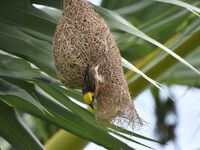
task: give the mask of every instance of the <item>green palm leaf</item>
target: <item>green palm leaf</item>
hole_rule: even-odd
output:
[[[97,123],[92,113],[82,107],[83,103],[82,95],[80,91],[61,86],[57,78],[52,58],[52,41],[57,22],[60,15],[61,1],[41,0],[4,0],[0,2],[0,50],[0,89],[0,105],[2,108],[0,113],[3,114],[0,118],[3,123],[0,132],[4,138],[12,144],[20,149],[25,149],[28,143],[36,149],[42,149],[41,145],[35,137],[21,125],[16,128],[5,121],[6,116],[12,116],[11,118],[16,125],[20,124],[14,113],[15,110],[21,110],[67,131],[87,140],[92,141],[109,149],[134,149],[121,140],[113,136],[114,135],[140,145],[151,148],[150,146],[134,140],[124,134],[153,142],[159,142],[155,140],[115,126],[103,126]],[[97,9],[111,26],[113,34],[117,40],[123,59],[124,64],[130,69],[134,70],[132,63],[144,73],[142,77],[130,71],[126,70],[127,77],[130,89],[134,96],[139,95],[143,90],[149,86],[149,82],[143,80],[144,76],[149,76],[149,80],[160,88],[160,87],[154,79],[170,85],[175,83],[193,86],[199,86],[199,75],[192,71],[199,73],[199,65],[198,61],[200,37],[199,18],[186,10],[182,10],[166,5],[162,5],[158,2],[125,0],[120,3],[116,0],[102,0],[102,7],[94,7]],[[199,13],[199,8],[182,2],[174,1],[176,6],[184,7],[194,12]],[[5,128],[8,131],[10,127],[17,131],[13,136],[4,132]],[[59,9],[52,9],[44,7],[40,9],[31,4],[44,5]],[[166,53],[147,42],[148,41],[166,50]],[[199,5],[198,0],[193,0],[191,4]],[[29,142],[19,144],[19,139]],[[142,15],[145,8],[147,16]],[[11,115],[6,114],[7,111],[12,112]],[[185,65],[191,68],[193,71],[186,68]],[[176,59],[172,58],[169,54],[172,54]],[[138,28],[134,27],[135,21]],[[176,53],[170,51],[167,46]],[[16,139],[17,134],[21,137]],[[112,9],[118,12],[109,11]],[[119,16],[117,12],[124,17]],[[136,38],[135,36],[142,38],[143,39]],[[183,63],[177,63],[178,60]],[[171,3],[170,0],[165,2]],[[181,59],[186,57],[188,59]],[[110,9],[104,9],[103,7]]]

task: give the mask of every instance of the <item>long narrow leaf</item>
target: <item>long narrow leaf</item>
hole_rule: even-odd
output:
[[[177,53],[183,57],[185,57],[189,54],[194,51],[199,47],[200,38],[200,31],[198,27],[199,25],[199,20],[198,20],[192,24],[190,29],[190,27],[188,27],[188,29],[192,31],[189,32],[187,29],[180,37],[182,38],[177,38],[176,42],[173,43],[172,46],[176,53]],[[162,52],[158,52],[154,57],[152,57],[156,59],[146,60],[144,58],[142,63],[144,63],[142,71],[147,75],[151,77],[151,78],[158,79],[171,67],[178,62],[165,53],[164,55]],[[144,82],[143,78],[138,76],[133,76],[129,81],[128,79],[129,87],[129,88],[134,90],[134,94],[135,96],[139,94],[140,92],[144,90],[145,86],[149,85],[148,84],[148,82]],[[142,81],[143,85],[141,87],[141,83]],[[199,75],[197,74],[197,79]]]
[[[192,70],[197,73],[200,74],[200,72],[190,64],[187,62],[181,57],[168,48],[157,41],[153,39],[138,29],[132,25],[127,21],[116,13],[112,11],[108,10],[104,8],[98,7],[96,6],[95,8],[101,13],[108,23],[109,24],[113,27],[129,33],[141,38],[159,47],[170,55],[184,64]]]
[[[49,74],[50,75],[56,78],[56,74],[54,66],[52,59],[51,48],[51,44],[47,42],[36,38],[24,33],[14,26],[6,24],[0,22],[0,48],[4,51],[11,53],[27,60],[31,62],[42,70]]]
[[[196,15],[200,17],[200,8],[194,6],[182,1],[176,0],[154,0],[152,1],[157,1],[165,3],[167,3],[182,7],[187,9]]]
[[[130,147],[121,141],[117,139],[114,138],[105,131],[100,128],[93,126],[74,113],[66,107],[40,93],[34,89],[33,90],[32,84],[27,84],[25,85],[29,87],[23,87],[28,89],[30,88],[33,93],[37,98],[39,101],[52,115],[48,113],[44,114],[39,111],[33,107],[32,107],[25,101],[20,98],[20,99],[13,98],[12,100],[10,99],[5,99],[3,100],[7,102],[16,108],[34,115],[42,119],[52,123],[85,139],[93,141],[96,143],[101,145],[109,149],[114,149],[118,150],[123,149],[132,150],[134,149]]]
[[[125,139],[129,141],[131,141],[135,143],[137,143],[137,144],[150,149],[154,149],[155,150],[155,149],[142,143],[137,141],[130,137],[128,137],[122,134],[115,131],[109,131],[116,135]]]
[[[47,110],[40,104],[40,103],[24,90],[17,86],[4,80],[0,78],[0,97],[4,98],[13,99],[15,97],[19,97],[23,99],[23,100],[28,102],[33,106],[34,106],[43,112]]]
[[[101,132],[105,133],[109,131],[103,126],[97,123],[95,119],[91,113],[87,112],[80,107],[75,104],[73,104],[67,97],[66,98],[62,89],[61,91],[59,86],[58,88],[57,85],[53,85],[40,83],[37,82],[40,87],[45,91],[41,92],[46,95],[47,95],[48,92],[52,97],[57,98],[59,102],[63,104],[63,105],[59,104],[58,102],[48,98],[43,95],[34,89],[33,90],[33,85],[24,81],[19,81],[21,82],[14,82],[22,88],[28,89],[28,91],[33,92],[34,92],[34,94],[43,106],[54,115],[38,113],[38,111],[32,108],[30,109],[25,102],[24,100],[23,103],[25,104],[18,105],[23,102],[17,101],[12,101],[13,106],[24,111],[35,114],[36,113],[39,118],[43,116],[43,117],[47,118],[45,120],[52,122],[60,127],[62,127],[67,130],[80,136],[105,146],[105,142],[103,139],[105,139],[98,134]],[[90,135],[90,131],[89,130],[93,128],[96,128],[96,133],[99,138],[93,137]],[[146,137],[140,136],[136,134],[131,132],[131,136],[140,137],[149,141],[155,141],[152,139],[150,139]],[[71,125],[69,122],[77,124],[78,125]],[[112,137],[111,136],[109,142],[113,141]],[[8,103],[11,103],[10,99]],[[79,126],[80,124],[80,128],[76,127]],[[83,131],[84,132],[80,132],[79,130]],[[83,129],[85,128],[90,128],[88,129]],[[59,113],[59,117],[57,116]],[[65,112],[62,111],[67,111]]]
[[[124,66],[129,69],[142,76],[143,77],[152,84],[160,90],[162,90],[162,89],[159,83],[149,77],[140,70],[138,69],[133,65],[126,60],[127,59],[122,58],[122,60],[123,66]]]
[[[13,147],[20,150],[44,150],[44,148],[39,141],[33,134],[26,126],[17,115],[12,108],[7,105],[0,100],[0,135],[7,140],[8,140]]]
[[[21,59],[10,57],[12,56],[5,55],[0,53],[0,76],[5,76],[15,78],[28,79],[41,78],[41,74],[40,73],[37,69],[33,69],[30,64],[26,61]]]

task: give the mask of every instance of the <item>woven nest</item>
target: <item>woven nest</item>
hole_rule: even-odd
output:
[[[85,0],[64,0],[62,17],[57,27],[54,38],[53,47],[53,54],[54,60],[59,78],[62,82],[64,84],[68,87],[81,89],[83,84],[84,70],[88,64],[92,66],[98,66],[98,75],[102,77],[102,81],[99,83],[99,87],[96,93],[97,106],[96,117],[98,121],[103,122],[109,122],[117,120],[128,123],[134,124],[141,123],[141,121],[135,109],[130,96],[125,78],[123,72],[120,53],[117,46],[116,42],[113,38],[108,26],[102,18],[97,14],[89,3]]]

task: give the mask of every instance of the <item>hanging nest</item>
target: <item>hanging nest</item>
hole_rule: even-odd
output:
[[[97,68],[96,73],[99,78],[95,79],[100,81],[98,81],[98,88],[96,92],[97,110],[95,115],[97,120],[101,122],[112,122],[117,120],[122,123],[130,124],[134,125],[142,122],[137,113],[131,100],[128,88],[123,71],[121,60],[121,56],[116,43],[112,36],[109,28],[102,17],[98,14],[86,0],[64,0],[63,6],[63,10],[61,18],[56,30],[53,43],[53,54],[54,60],[57,70],[58,76],[62,83],[68,87],[80,89],[83,87],[84,69],[89,65]]]

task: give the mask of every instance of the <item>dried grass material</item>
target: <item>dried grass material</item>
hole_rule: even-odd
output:
[[[112,121],[116,117],[127,121],[132,124],[140,122],[140,119],[132,103],[128,88],[123,72],[120,53],[109,29],[109,28],[105,22],[94,10],[88,3],[86,0],[64,0],[64,7],[62,15],[60,22],[57,27],[54,38],[53,49],[53,55],[58,75],[60,79],[66,86],[74,88],[82,88],[83,83],[84,71],[87,65],[89,64],[92,66],[98,66],[97,75],[103,79],[99,83],[98,90],[96,91],[97,107],[96,117],[98,121],[105,122]]]

